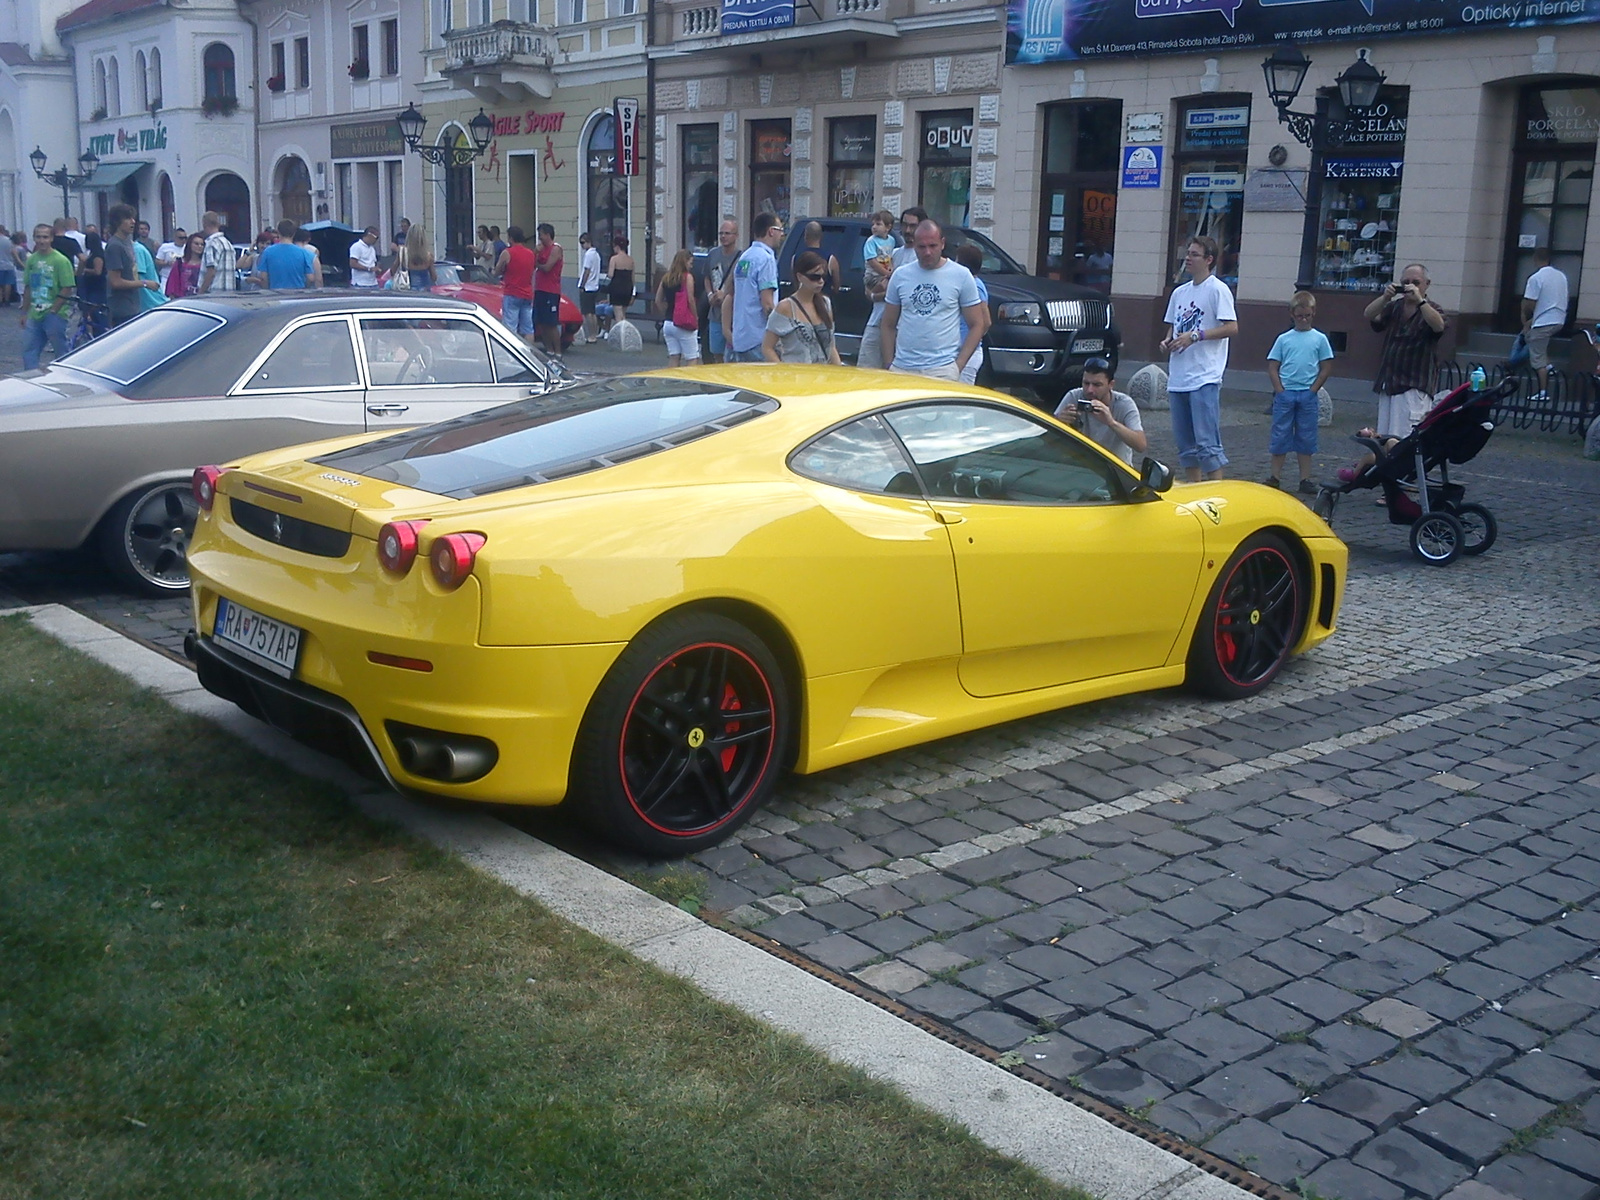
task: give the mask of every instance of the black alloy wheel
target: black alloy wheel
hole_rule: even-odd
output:
[[[679,856],[713,845],[744,822],[769,794],[786,762],[791,730],[787,692],[781,668],[769,649],[745,627],[712,613],[690,613],[664,619],[641,633],[618,659],[593,698],[578,740],[574,800],[597,831],[650,855]]]
[[[1308,591],[1294,555],[1280,537],[1263,532],[1246,539],[1222,569],[1195,630],[1189,660],[1189,683],[1207,694],[1230,700],[1250,696],[1264,688],[1283,666],[1300,634],[1308,607]]]

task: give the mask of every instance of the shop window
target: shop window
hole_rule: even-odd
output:
[[[1535,269],[1534,252],[1541,247],[1551,250],[1551,264],[1566,275],[1569,287],[1569,317],[1577,309],[1597,144],[1600,139],[1600,86],[1566,83],[1556,86],[1525,87],[1520,96],[1500,303],[1501,327],[1509,331],[1520,327],[1521,298],[1528,277]]]
[[[1043,109],[1044,145],[1037,266],[1040,274],[1110,292],[1115,241],[1118,153],[1121,131],[1121,103],[1115,100],[1051,105]]]
[[[1407,88],[1383,88],[1377,104],[1340,146],[1326,153],[1315,166],[1321,174],[1312,281],[1318,289],[1377,293],[1400,274],[1396,260],[1408,101]],[[1332,93],[1318,97],[1319,110],[1334,102]]]
[[[224,43],[212,43],[205,48],[203,56],[204,99],[210,101],[236,100],[237,95],[235,83],[235,63],[233,51]]]
[[[973,113],[971,109],[924,113],[922,117],[922,137],[919,154],[919,202],[932,218],[945,225],[967,226],[971,180]]]
[[[790,155],[791,121],[785,119],[750,122],[751,148],[750,165],[752,229],[754,216],[762,212],[774,212],[786,225],[790,217],[791,195]]]
[[[1249,96],[1218,97],[1180,105],[1172,173],[1174,202],[1172,259],[1169,277],[1174,284],[1187,278],[1184,260],[1189,241],[1198,236],[1212,237],[1220,249],[1214,272],[1231,287],[1237,288],[1244,187],[1250,124]]]
[[[302,90],[310,87],[309,46],[309,37],[300,37],[295,39],[294,45],[295,55],[295,80],[294,85],[297,90]]]
[[[400,73],[400,52],[397,18],[381,21],[382,74],[392,78]]]
[[[684,126],[680,128],[681,166],[681,194],[683,198],[685,226],[683,244],[698,252],[713,249],[717,243],[717,231],[720,221],[719,190],[717,174],[718,127],[714,124]]]
[[[875,188],[876,118],[871,116],[837,118],[829,121],[829,150],[827,215],[834,217],[867,217],[874,209]]]
[[[589,129],[585,144],[587,228],[591,235],[593,245],[600,249],[603,260],[609,260],[614,237],[619,234],[626,237],[629,231],[628,211],[629,197],[627,177],[616,175],[616,131],[614,117],[608,113],[597,118]]]

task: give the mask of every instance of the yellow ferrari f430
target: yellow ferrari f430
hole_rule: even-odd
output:
[[[1147,458],[1140,473],[1027,404],[974,387],[845,368],[741,365],[612,378],[401,433],[320,443],[195,472],[200,521],[189,554],[197,635],[189,645],[205,687],[288,732],[367,764],[400,788],[484,802],[572,806],[605,835],[650,854],[683,854],[719,841],[748,817],[785,770],[808,772],[1069,704],[1186,682],[1220,697],[1245,697],[1268,685],[1285,661],[1333,632],[1346,573],[1346,547],[1302,503],[1249,482],[1172,486],[1170,471]]]

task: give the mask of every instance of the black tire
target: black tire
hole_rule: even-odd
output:
[[[1257,533],[1244,541],[1225,564],[1206,602],[1192,639],[1188,662],[1188,684],[1205,694],[1224,699],[1249,697],[1267,686],[1285,663],[1303,628],[1310,595],[1299,561],[1283,538],[1271,533]]]
[[[1456,516],[1449,512],[1435,511],[1418,517],[1411,525],[1410,538],[1411,551],[1418,560],[1429,565],[1448,566],[1461,552],[1466,539],[1462,525]]]
[[[1463,503],[1451,510],[1460,522],[1463,530],[1462,555],[1473,556],[1483,554],[1494,545],[1498,534],[1497,522],[1492,513],[1486,507],[1473,503]]]
[[[596,833],[653,857],[684,856],[715,844],[744,823],[771,792],[788,759],[789,744],[794,732],[786,680],[777,659],[759,638],[739,623],[711,613],[688,613],[665,617],[639,634],[617,660],[590,701],[575,747],[570,802]]]
[[[188,481],[166,481],[140,489],[119,501],[105,517],[98,530],[99,551],[107,568],[124,587],[143,596],[170,596],[187,591],[190,582],[187,564],[187,548],[194,531],[198,510]]]

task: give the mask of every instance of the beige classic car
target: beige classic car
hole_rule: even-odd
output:
[[[186,551],[196,514],[190,479],[195,466],[329,437],[423,425],[564,386],[572,380],[474,305],[425,295],[328,291],[290,296],[274,293],[189,298],[154,309],[42,369],[0,379],[0,551],[70,549],[94,542],[113,573],[132,589],[151,595],[181,591],[189,585]]]

